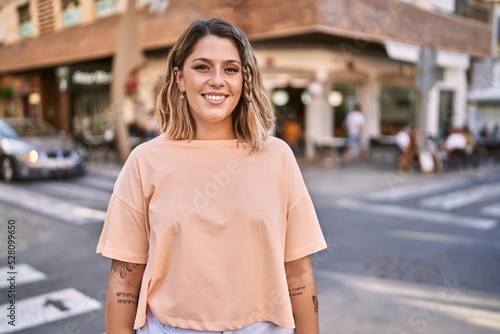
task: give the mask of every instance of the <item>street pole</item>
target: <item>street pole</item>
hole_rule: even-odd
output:
[[[144,59],[143,55],[138,43],[136,8],[136,0],[128,0],[126,12],[122,18],[118,35],[117,47],[113,59],[111,92],[112,108],[115,114],[115,139],[119,157],[122,163],[126,160],[131,150],[129,140],[128,130],[123,118],[124,107],[126,96],[125,88],[127,79],[131,73],[143,63]]]
[[[428,46],[422,46],[420,54],[418,66],[419,66],[419,74],[416,81],[416,86],[418,90],[420,98],[419,115],[418,123],[421,130],[425,134],[429,133],[428,122],[428,113],[429,95],[430,91],[436,82],[437,80],[437,68],[436,64],[437,54],[436,50],[432,47]]]

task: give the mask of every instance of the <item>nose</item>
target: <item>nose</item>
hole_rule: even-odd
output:
[[[213,75],[209,82],[209,85],[217,87],[220,87],[224,85],[225,83],[224,79],[222,75],[222,70],[216,69],[218,70],[214,70]]]

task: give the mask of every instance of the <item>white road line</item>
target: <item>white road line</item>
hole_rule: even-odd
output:
[[[500,217],[500,203],[496,203],[482,208],[480,210],[480,214],[494,217]]]
[[[5,278],[0,281],[0,289],[6,288],[10,286],[10,282],[8,280],[12,275],[7,273],[11,272],[15,272],[15,281],[16,285],[26,284],[39,281],[46,279],[46,275],[32,267],[27,264],[21,263],[16,265],[13,271],[8,266],[0,268],[0,272],[4,273],[3,274]]]
[[[390,188],[385,190],[369,193],[366,197],[371,200],[396,201],[400,201],[413,198],[425,196],[431,193],[436,193],[440,191],[444,191],[455,187],[464,186],[471,183],[467,180],[440,180],[431,182],[415,184]]]
[[[414,222],[416,220],[422,220],[430,223],[434,223],[458,226],[482,230],[486,230],[494,228],[497,223],[495,219],[488,219],[484,218],[470,217],[443,212],[438,212],[426,210],[418,208],[412,208],[393,205],[374,204],[348,199],[342,199],[334,202],[334,205],[341,208],[353,210],[397,217],[404,218],[404,221]]]
[[[79,225],[102,222],[105,218],[106,212],[76,205],[72,203],[64,201],[48,196],[30,191],[19,189],[9,185],[4,184],[0,184],[0,201],[30,210],[40,214],[48,216],[73,224]]]
[[[500,242],[486,240],[475,238],[457,236],[453,235],[449,235],[445,233],[434,233],[422,232],[407,230],[390,229],[386,231],[386,235],[390,237],[403,239],[414,240],[421,242],[435,242],[452,244],[464,246],[487,248],[493,248],[500,251]]]
[[[0,334],[14,333],[24,329],[32,328],[56,321],[102,308],[102,304],[96,300],[91,298],[72,288],[65,289],[21,300],[16,300],[15,304],[8,303],[0,305],[0,309],[6,313],[7,317],[3,316],[3,320],[0,323]],[[15,320],[14,326],[8,322]],[[11,312],[13,306],[16,310]],[[13,314],[14,318],[8,317]]]
[[[94,178],[87,178],[83,180],[79,183],[83,186],[95,188],[111,193],[113,190],[115,184],[115,180],[102,179]]]
[[[111,197],[111,192],[100,190],[82,185],[71,183],[55,183],[52,182],[48,183],[43,183],[37,184],[37,191],[46,192],[45,190],[48,190],[48,192],[58,194],[55,196],[74,196],[81,199],[89,199],[95,201],[99,201],[107,203]]]
[[[500,195],[500,183],[495,183],[493,184],[489,184],[473,187],[463,190],[451,192],[442,195],[434,196],[423,199],[418,203],[421,207],[445,210],[452,210],[463,206],[472,204]]]

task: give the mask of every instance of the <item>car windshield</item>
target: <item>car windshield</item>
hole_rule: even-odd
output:
[[[57,136],[57,131],[50,125],[46,123],[41,121],[29,120],[3,120],[1,129],[2,133],[2,136],[7,138],[28,137],[42,137]]]

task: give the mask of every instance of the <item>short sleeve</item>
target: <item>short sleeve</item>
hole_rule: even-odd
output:
[[[313,203],[307,189],[298,165],[293,154],[289,154],[288,159],[289,182],[288,189],[288,207],[286,227],[285,254],[285,262],[296,260],[306,256],[310,255],[326,248],[327,245],[321,229]]]
[[[126,262],[146,264],[149,245],[149,226],[147,222],[144,197],[141,185],[140,171],[136,157],[131,155],[123,167],[115,184],[114,190],[108,208],[102,232],[97,247],[97,253],[101,253],[104,256]]]

